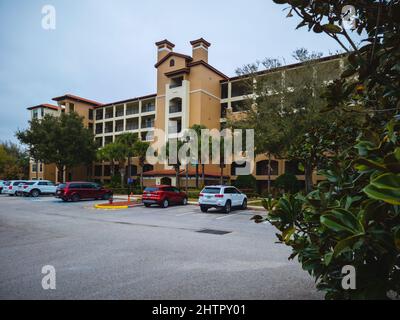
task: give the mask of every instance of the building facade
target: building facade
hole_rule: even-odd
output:
[[[163,130],[168,138],[180,137],[184,130],[196,124],[203,125],[210,129],[224,129],[228,118],[242,116],[240,106],[252,94],[243,83],[243,77],[228,77],[208,63],[208,54],[211,44],[202,38],[190,42],[192,49],[192,56],[174,52],[174,44],[165,40],[156,43],[157,59],[155,66],[157,71],[156,92],[145,96],[105,104],[68,94],[53,99],[58,105],[43,104],[29,108],[32,118],[40,118],[47,114],[57,115],[63,112],[76,112],[84,118],[84,124],[94,133],[97,144],[100,148],[116,140],[119,134],[130,132],[135,133],[144,141],[153,141],[155,128]],[[172,167],[162,164],[139,166],[137,159],[133,158],[127,172],[135,180],[142,169],[144,173],[144,184],[149,185],[169,183],[176,185],[176,174]],[[107,183],[111,178],[110,163],[94,163],[91,167],[67,169],[65,180],[80,180],[91,179]],[[319,59],[318,63],[325,78],[321,81],[329,81],[339,77],[344,64],[342,55],[337,55]],[[287,171],[294,174],[303,182],[305,177],[298,170],[298,164],[281,159],[273,159],[271,166],[272,172],[271,181]],[[56,181],[58,176],[55,166],[31,162],[30,179],[46,179]],[[267,170],[267,160],[265,155],[257,155],[253,173],[261,189],[265,187],[268,181]],[[260,73],[264,76],[279,77],[283,80],[291,72],[305,67],[300,63],[274,69]],[[221,174],[220,165],[205,165],[204,176],[206,184],[219,182]],[[189,185],[194,187],[195,175],[195,167],[189,166],[188,174],[183,167],[179,175],[182,180],[189,175]],[[222,170],[223,180],[236,179],[234,172],[235,164],[225,166]],[[313,179],[315,183],[321,178],[314,174]],[[204,174],[200,165],[200,175]]]

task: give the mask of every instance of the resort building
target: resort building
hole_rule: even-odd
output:
[[[203,125],[210,129],[223,129],[230,116],[242,116],[240,105],[252,94],[243,83],[243,77],[228,77],[207,62],[211,44],[202,38],[190,42],[192,49],[192,56],[174,52],[174,44],[165,40],[156,43],[157,59],[154,66],[157,70],[156,89],[154,93],[126,100],[109,103],[101,103],[69,94],[59,97],[53,98],[57,105],[44,104],[28,108],[32,118],[40,118],[47,114],[55,115],[73,111],[84,117],[84,123],[94,134],[98,146],[102,147],[114,141],[119,134],[129,132],[136,133],[141,140],[153,141],[155,128],[164,130],[168,138],[179,137],[183,130],[196,124]],[[142,169],[144,173],[144,185],[168,184],[177,185],[175,169],[163,164],[139,166],[137,159],[132,158],[131,167],[126,170],[130,178],[137,179]],[[69,168],[65,173],[65,180],[82,180],[89,179],[108,183],[111,178],[110,163],[95,163],[90,167]],[[324,78],[320,81],[329,81],[339,77],[344,63],[342,54],[318,59]],[[298,179],[304,181],[304,176],[298,169],[297,163],[274,158],[271,164],[272,173],[271,180],[275,180],[280,175],[287,172],[297,175]],[[30,179],[44,179],[57,181],[58,173],[54,165],[43,165],[32,161],[30,171]],[[253,173],[257,180],[260,190],[267,186],[268,161],[265,155],[257,155]],[[259,76],[278,77],[284,79],[294,71],[305,67],[302,63],[298,63],[262,72]],[[204,184],[219,183],[221,174],[220,165],[204,165]],[[185,176],[189,175],[189,186],[195,186],[195,167],[191,165],[187,173],[183,166],[179,175],[183,187]],[[235,164],[223,166],[222,173],[224,181],[237,179],[234,174]],[[314,174],[313,179],[315,183],[321,178]],[[200,166],[200,176],[203,174]]]

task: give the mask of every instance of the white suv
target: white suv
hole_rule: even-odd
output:
[[[12,180],[4,183],[4,187],[3,188],[2,193],[7,194],[10,196],[14,196],[17,194],[18,188],[19,185],[26,182],[27,181],[21,180]]]
[[[199,204],[202,212],[207,212],[208,209],[211,208],[223,209],[224,212],[229,213],[233,207],[239,207],[242,209],[247,209],[247,196],[234,187],[232,186],[225,186],[217,185],[215,186],[208,186],[204,188],[201,192],[199,196]]]
[[[18,194],[20,194],[26,196],[38,197],[38,196],[47,194],[54,195],[56,194],[56,190],[57,188],[53,182],[46,180],[32,180],[19,185],[18,190]]]

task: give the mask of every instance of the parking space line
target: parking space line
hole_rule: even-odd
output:
[[[217,220],[222,219],[229,217],[231,217],[239,214],[242,212],[236,212],[238,213],[228,214],[227,214],[224,216],[216,218]]]

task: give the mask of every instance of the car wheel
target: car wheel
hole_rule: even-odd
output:
[[[145,203],[144,206],[148,208],[149,207],[152,205],[148,203]]]
[[[228,200],[225,205],[223,209],[224,212],[226,213],[230,213],[231,209],[231,204],[230,200]]]
[[[71,199],[73,202],[76,202],[80,200],[80,196],[78,194],[74,194]]]
[[[182,205],[186,206],[188,204],[188,200],[189,199],[185,198],[182,200]]]
[[[169,202],[168,199],[167,199],[163,200],[163,201],[161,205],[162,208],[166,208],[169,206]]]
[[[35,198],[39,196],[40,195],[40,191],[36,189],[35,189],[30,192],[31,196]]]
[[[206,213],[208,210],[209,209],[205,206],[200,206],[201,211],[204,213]]]
[[[247,199],[244,199],[241,207],[243,209],[241,210],[246,210],[247,208]]]
[[[101,198],[104,200],[109,200],[111,198],[111,194],[108,193],[106,194]]]
[[[69,200],[66,198],[61,198],[63,202],[67,202]]]

